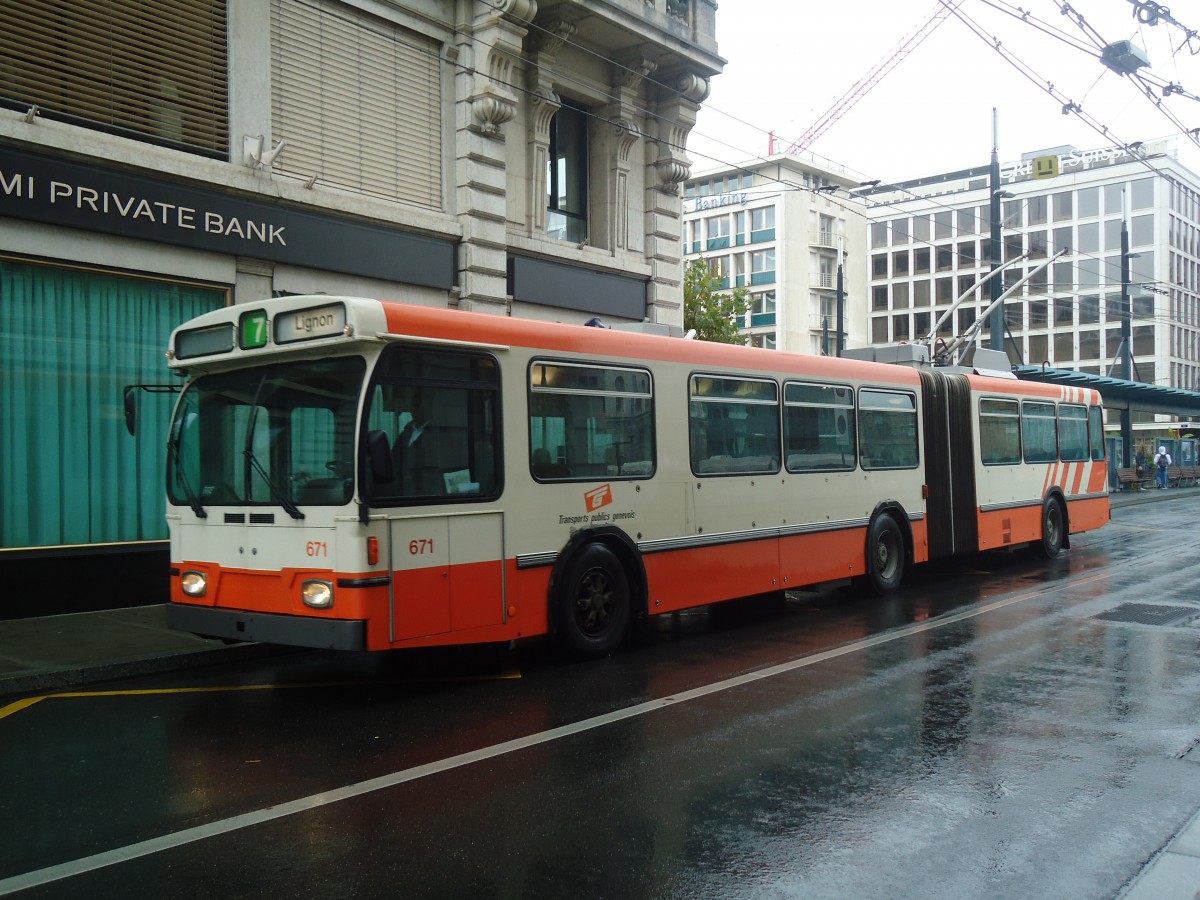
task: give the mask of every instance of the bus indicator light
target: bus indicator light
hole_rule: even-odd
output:
[[[593,512],[613,502],[612,490],[610,484],[606,484],[586,492],[584,496],[586,507],[589,512]]]
[[[378,537],[372,536],[367,538],[367,560],[369,565],[373,566],[378,564],[379,560],[379,541]]]

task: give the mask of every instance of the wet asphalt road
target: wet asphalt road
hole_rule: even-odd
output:
[[[1050,564],[1014,551],[924,571],[893,600],[870,599],[843,588],[733,604],[654,621],[618,656],[592,663],[568,663],[545,644],[372,657],[301,653],[269,661],[120,682],[112,693],[48,699],[0,721],[0,894],[42,879],[19,897],[566,897],[1114,897],[1200,806],[1200,556],[1191,500],[1182,498],[1118,510],[1109,527],[1073,538],[1073,550]],[[1134,603],[1179,609],[1175,623],[1150,624],[1095,618]]]

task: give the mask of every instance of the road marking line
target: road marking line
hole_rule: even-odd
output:
[[[23,698],[0,708],[0,719],[16,713],[33,705],[46,698],[46,695]]]
[[[196,693],[246,692],[252,691],[346,687],[364,688],[373,684],[391,686],[475,682],[480,681],[518,679],[522,677],[519,669],[511,669],[496,675],[484,676],[457,676],[441,678],[426,678],[379,682],[356,681],[228,686],[81,691],[70,691],[27,697],[0,708],[0,720],[47,699],[59,699],[134,696],[145,696]]]
[[[1059,583],[880,634],[783,663],[570,724],[356,783],[214,822],[1,880],[0,896],[32,888],[279,819],[509,754],[784,674],[836,658],[990,613],[1067,587],[1074,588],[1112,577],[1105,571]]]

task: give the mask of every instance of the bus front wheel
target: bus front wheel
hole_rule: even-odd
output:
[[[1051,499],[1044,504],[1042,520],[1042,539],[1034,544],[1034,548],[1039,555],[1046,559],[1054,559],[1059,555],[1064,545],[1065,525],[1065,519],[1061,503],[1056,499]]]
[[[599,657],[613,652],[623,640],[631,618],[631,596],[627,576],[617,556],[603,544],[593,542],[583,549],[574,559],[567,570],[560,599],[559,633],[568,649],[575,655],[585,658]]]
[[[897,523],[891,516],[884,514],[877,517],[870,526],[867,541],[867,577],[872,591],[881,596],[895,592],[899,589],[904,572],[905,549],[903,536]]]

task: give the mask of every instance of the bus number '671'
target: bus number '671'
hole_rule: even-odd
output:
[[[309,557],[328,557],[328,549],[327,542],[323,541],[310,541],[306,543],[306,555]]]
[[[423,538],[410,541],[409,548],[410,555],[417,555],[432,554],[434,551],[434,542],[432,538]]]

